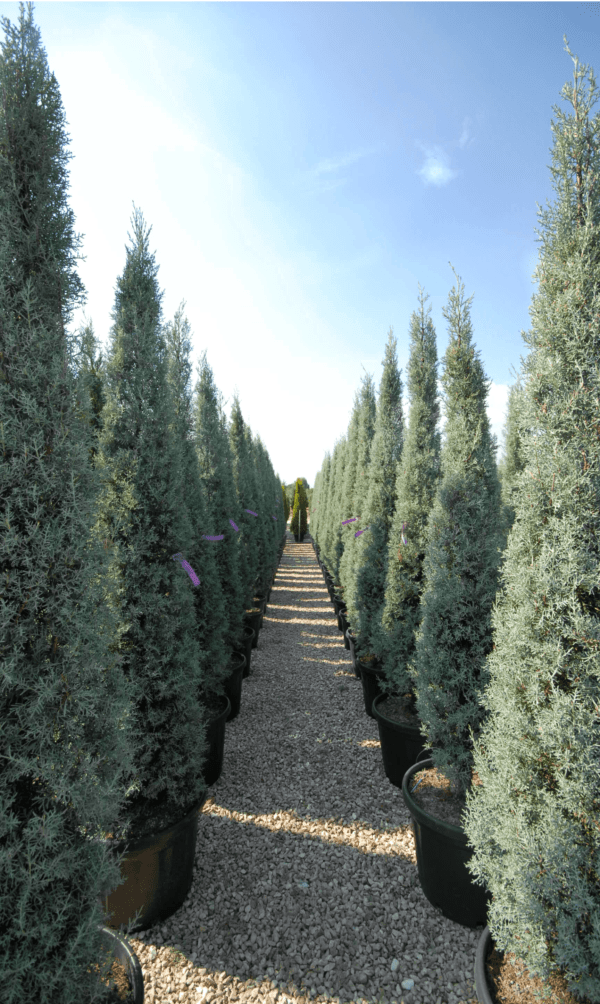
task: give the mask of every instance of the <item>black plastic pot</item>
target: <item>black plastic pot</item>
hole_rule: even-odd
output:
[[[351,654],[354,671],[357,678],[360,679],[360,671],[358,667],[358,658],[356,650],[356,643],[357,639],[349,627],[346,632],[345,636],[348,641],[349,649]]]
[[[209,719],[206,733],[209,744],[209,750],[204,766],[203,774],[206,784],[210,786],[214,785],[221,775],[224,755],[225,725],[231,713],[231,703],[227,695],[213,696],[210,700],[208,714]]]
[[[475,981],[477,997],[479,1004],[494,1004],[494,999],[491,994],[487,979],[486,968],[486,961],[489,954],[493,951],[494,943],[488,926],[486,925],[479,939],[476,952],[475,963]]]
[[[302,542],[304,538],[304,534],[298,535],[300,534],[294,534],[294,538],[296,543],[298,543]]]
[[[162,830],[141,838],[122,841],[110,838],[94,838],[110,847],[117,855],[126,852],[120,866],[123,882],[108,895],[99,899],[106,926],[116,928],[129,923],[141,909],[140,915],[132,931],[144,930],[169,917],[180,908],[188,894],[192,883],[198,826],[198,815],[208,795],[208,790],[197,804],[179,820]]]
[[[418,727],[389,718],[380,710],[380,706],[386,698],[385,694],[381,694],[374,699],[372,706],[373,716],[378,724],[383,763],[386,775],[389,781],[398,788],[402,788],[403,779],[406,772],[424,754],[431,758],[431,750],[424,745],[425,741],[421,735]]]
[[[411,796],[411,780],[416,771],[433,766],[433,760],[429,759],[413,765],[406,771],[402,783],[402,792],[405,803],[411,815],[416,851],[419,879],[424,894],[431,904],[439,908],[448,919],[467,927],[474,928],[487,922],[487,913],[492,894],[476,884],[465,866],[474,853],[467,845],[467,838],[462,827],[436,818],[421,808]]]
[[[231,721],[237,717],[240,710],[243,673],[246,662],[245,654],[238,652],[234,652],[231,656],[231,670],[229,675],[224,682],[225,692],[231,704],[231,709],[226,721]]]
[[[251,654],[255,633],[251,626],[245,624],[243,631],[243,638],[237,645],[235,650],[241,652],[245,655],[246,661],[243,673],[243,678],[250,676],[250,666]]]
[[[252,641],[252,648],[256,648],[262,613],[260,608],[256,609],[252,608],[244,613],[244,625],[252,628],[254,632],[254,637]]]
[[[267,600],[266,596],[255,596],[253,600],[254,606],[255,608],[259,608],[261,612],[259,623],[259,630],[261,630],[263,625],[264,614],[266,609]]]
[[[343,635],[345,648],[349,651],[350,645],[349,641],[346,635],[349,625],[346,615],[345,611],[341,610],[338,619],[338,628],[342,631]]]
[[[342,603],[337,605],[336,609],[338,628],[341,631],[345,630],[342,624],[342,617],[345,613],[346,609],[346,603]]]
[[[363,661],[363,657],[359,657],[358,661],[363,689],[363,694],[366,714],[374,718],[372,707],[374,699],[382,693],[378,682],[385,677],[382,664],[374,659],[367,662]]]
[[[133,997],[133,1004],[144,1004],[144,985],[142,969],[138,958],[126,938],[117,931],[105,926],[101,926],[103,948],[123,966],[130,985],[130,992]]]

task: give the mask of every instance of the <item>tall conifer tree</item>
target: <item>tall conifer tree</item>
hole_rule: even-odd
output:
[[[402,409],[402,378],[397,365],[396,340],[390,327],[383,365],[384,369],[380,386],[377,414],[368,470],[368,486],[366,502],[361,508],[360,528],[367,527],[360,547],[354,548],[354,592],[345,594],[349,620],[356,628],[362,650],[371,651],[373,633],[378,634],[385,598],[389,537],[395,509],[396,478],[397,466],[401,458],[404,438],[404,425]]]
[[[600,1000],[600,828],[600,773],[598,762],[600,731],[600,621],[599,617],[600,505],[599,375],[600,336],[600,113],[590,122],[589,111],[597,99],[594,73],[589,70],[589,92],[583,96],[580,82],[589,69],[575,62],[575,86],[565,85],[561,93],[575,111],[567,117],[557,105],[551,173],[558,200],[546,210],[540,210],[542,250],[538,267],[539,286],[531,305],[532,329],[523,336],[530,349],[525,365],[525,395],[533,432],[524,440],[525,467],[518,476],[514,503],[516,515],[509,535],[500,591],[492,617],[494,647],[487,660],[490,679],[482,702],[488,714],[479,737],[474,737],[474,764],[482,783],[468,792],[464,828],[474,853],[468,867],[476,880],[493,894],[487,921],[498,951],[514,953],[541,980],[562,979],[576,999]]]
[[[417,698],[415,707],[421,723],[421,732],[432,749],[434,765],[449,779],[456,792],[466,792],[472,783],[473,757],[470,735],[477,734],[484,715],[479,701],[487,679],[484,660],[492,648],[491,613],[498,586],[499,567],[506,540],[500,483],[495,458],[497,444],[491,435],[486,408],[488,389],[479,355],[473,346],[469,311],[472,298],[463,300],[461,281],[450,293],[448,308],[442,308],[451,330],[442,379],[446,408],[446,437],[441,456],[442,472],[427,526],[424,571],[426,585],[422,595],[420,625],[415,638],[415,652],[409,671]]]
[[[384,602],[379,631],[374,627],[371,633],[371,650],[382,659],[385,678],[380,684],[383,691],[408,695],[408,710],[414,712],[415,697],[408,666],[414,652],[415,634],[420,622],[420,600],[424,585],[423,564],[426,540],[425,534],[438,480],[442,434],[437,429],[440,413],[437,389],[437,353],[435,329],[430,317],[431,307],[425,308],[426,297],[419,285],[420,313],[413,312],[410,324],[410,355],[407,381],[410,400],[409,425],[400,460],[396,467],[395,509],[390,532]]]
[[[344,475],[348,453],[348,440],[345,435],[336,442],[332,459],[333,473],[328,501],[326,535],[326,560],[328,569],[336,582],[338,583],[339,563],[343,549],[343,537],[342,532],[345,528],[340,524],[347,518],[344,514],[343,490],[344,486]]]
[[[366,374],[362,381],[359,399],[358,422],[356,428],[356,438],[348,442],[355,445],[350,447],[350,462],[345,472],[344,483],[344,495],[346,507],[357,520],[342,527],[344,550],[340,560],[339,575],[351,620],[356,609],[356,578],[360,564],[359,556],[362,552],[365,542],[362,532],[356,537],[357,531],[365,531],[367,524],[364,519],[368,489],[368,481],[371,446],[375,430],[377,405],[374,381],[370,374]]]
[[[242,550],[238,532],[231,526],[231,520],[240,528],[239,506],[236,495],[233,471],[233,459],[221,394],[215,386],[213,374],[204,351],[197,367],[198,379],[195,387],[194,410],[195,448],[207,506],[208,536],[223,536],[221,540],[205,542],[212,546],[226,601],[226,622],[225,643],[232,650],[241,642],[243,633],[244,597],[240,563]]]
[[[206,791],[201,771],[207,746],[203,717],[198,698],[207,654],[200,648],[195,610],[194,582],[173,557],[180,553],[185,560],[195,549],[194,528],[185,501],[185,469],[182,440],[170,430],[176,427],[176,414],[167,381],[166,345],[161,330],[161,299],[156,276],[158,268],[149,249],[149,236],[141,212],[133,207],[133,232],[122,275],[117,279],[107,374],[108,388],[96,465],[107,474],[96,530],[116,548],[113,575],[120,579],[122,620],[127,627],[118,644],[124,673],[135,682],[135,720],[140,732],[136,746],[137,791],[129,803],[135,835],[140,837],[181,817]]]
[[[233,469],[237,498],[239,507],[242,581],[244,590],[244,609],[252,608],[255,591],[258,586],[257,580],[259,563],[259,545],[256,525],[260,517],[251,513],[257,513],[256,504],[256,487],[245,423],[242,414],[238,396],[234,394],[229,432],[233,461]]]
[[[66,328],[69,316],[83,297],[83,285],[74,269],[79,240],[74,233],[74,215],[67,203],[67,132],[58,83],[50,71],[31,5],[21,4],[18,26],[2,18],[5,36],[0,57],[0,427],[1,431],[0,496],[3,502],[0,566],[3,587],[0,608],[0,824],[2,835],[0,878],[0,1000],[5,1004],[73,1004],[82,1000],[105,1001],[110,991],[94,970],[101,958],[102,890],[120,883],[120,859],[109,856],[104,846],[86,840],[79,826],[83,818],[100,827],[111,827],[123,808],[122,787],[135,772],[129,718],[133,690],[110,653],[118,632],[117,618],[104,603],[101,580],[110,559],[99,540],[90,534],[101,482],[88,457],[93,438],[87,424],[79,420]]]
[[[226,603],[217,566],[213,543],[204,539],[210,533],[204,485],[201,481],[198,460],[193,441],[194,436],[191,397],[189,388],[191,369],[189,354],[191,349],[189,321],[183,316],[183,302],[175,314],[174,320],[164,327],[168,358],[168,383],[173,400],[175,418],[171,430],[182,448],[182,490],[191,519],[194,542],[185,558],[196,572],[200,583],[193,589],[200,650],[204,653],[204,688],[214,694],[224,694],[224,681],[230,671],[230,652],[225,643],[226,627]]]

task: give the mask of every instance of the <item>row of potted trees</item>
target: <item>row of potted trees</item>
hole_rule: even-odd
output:
[[[405,437],[398,405],[401,388],[390,337],[378,404],[369,377],[357,397],[347,436],[337,443],[315,480],[310,529],[339,612],[353,628],[347,635],[362,675],[366,709],[378,722],[387,776],[400,787],[413,820],[420,880],[426,896],[454,920],[472,926],[484,925],[475,972],[479,999],[489,1004],[493,965],[509,968],[516,959],[529,973],[512,999],[528,1004],[539,996],[577,1002],[600,1000],[600,965],[596,937],[600,915],[600,813],[598,743],[600,728],[598,584],[600,513],[600,447],[597,435],[600,377],[596,363],[600,334],[598,245],[600,200],[597,184],[598,120],[588,121],[595,83],[584,98],[579,82],[587,70],[575,60],[575,87],[562,89],[576,113],[555,127],[554,170],[560,200],[554,210],[541,214],[545,226],[528,342],[531,351],[509,399],[505,461],[500,481],[486,411],[487,381],[472,343],[469,306],[454,289],[445,315],[451,324],[445,361],[446,441],[441,448],[438,420],[435,332],[429,318],[413,315],[409,369],[410,423]],[[443,785],[460,810],[458,826],[424,811],[418,800],[424,785]],[[576,198],[570,183],[573,170],[577,178]]]
[[[0,68],[0,492],[3,502],[0,625],[0,956],[0,1000],[5,1004],[71,1004],[111,999],[105,976],[127,947],[106,932],[146,926],[178,906],[190,887],[198,810],[207,795],[216,704],[231,717],[239,711],[240,689],[285,535],[285,493],[260,439],[246,425],[236,396],[228,422],[204,354],[191,399],[188,326],[182,308],[163,326],[156,265],[141,212],[133,210],[133,234],[117,284],[108,359],[99,357],[91,323],[73,337],[67,334],[69,319],[86,292],[74,268],[79,239],[67,200],[67,142],[62,101],[29,6],[21,5],[18,26],[5,19]]]

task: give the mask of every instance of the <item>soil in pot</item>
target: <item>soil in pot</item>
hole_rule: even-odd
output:
[[[117,959],[115,959],[109,972],[105,978],[100,977],[100,981],[106,985],[112,986],[112,991],[105,999],[103,1004],[136,1004],[133,990],[131,984],[127,968]],[[96,966],[92,968],[99,969]]]
[[[578,999],[568,990],[567,981],[561,973],[553,973],[545,984],[538,976],[532,975],[522,960],[512,953],[498,952],[486,926],[481,936],[480,947],[484,941],[491,950],[486,956],[484,967],[486,986],[481,988],[479,979],[477,983],[477,993],[480,1004],[537,1004],[545,999],[555,1004],[594,1004],[590,998]],[[547,996],[550,987],[552,996]]]

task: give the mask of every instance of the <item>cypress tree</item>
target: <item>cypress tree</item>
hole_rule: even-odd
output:
[[[67,141],[64,112],[56,77],[50,72],[31,5],[21,4],[18,27],[3,17],[4,40],[0,57],[0,423],[1,437],[0,494],[4,504],[0,561],[3,589],[0,610],[1,723],[0,822],[3,835],[0,875],[0,998],[4,1004],[74,1004],[82,999],[104,1001],[111,993],[94,969],[101,958],[102,890],[120,881],[119,860],[108,856],[104,847],[86,840],[78,824],[83,817],[102,827],[111,827],[122,810],[122,786],[135,772],[130,729],[131,688],[110,652],[119,629],[115,615],[104,603],[101,580],[110,559],[101,542],[90,534],[101,483],[89,460],[91,433],[78,416],[75,381],[70,366],[65,324],[84,290],[75,270],[74,216],[67,204]],[[100,969],[104,976],[113,962],[109,957]]]
[[[464,793],[472,784],[473,756],[470,735],[478,733],[483,714],[479,698],[487,680],[485,660],[492,647],[491,612],[498,585],[498,571],[505,540],[501,488],[494,455],[498,446],[491,436],[486,407],[488,388],[479,356],[472,344],[472,329],[469,313],[472,297],[464,303],[461,283],[450,292],[448,308],[442,310],[451,327],[442,380],[447,414],[446,437],[441,456],[442,471],[428,523],[424,570],[426,585],[421,598],[421,622],[415,638],[415,656],[408,668],[416,694],[416,710],[421,723],[421,732],[432,749],[434,766],[449,779],[456,793]]]
[[[440,413],[437,389],[437,354],[435,329],[430,317],[431,307],[425,308],[426,297],[419,285],[420,313],[413,312],[410,324],[410,353],[407,382],[410,400],[409,425],[401,456],[396,468],[395,507],[389,539],[385,592],[381,621],[374,625],[371,632],[371,649],[382,661],[385,678],[380,685],[383,692],[407,695],[407,710],[414,713],[415,696],[408,667],[414,653],[416,631],[420,622],[420,601],[424,585],[423,563],[425,555],[427,521],[432,507],[439,474],[441,434],[437,429]]]
[[[598,573],[600,528],[600,451],[598,428],[600,325],[600,201],[598,193],[600,113],[590,122],[589,111],[597,99],[593,71],[587,97],[578,83],[589,70],[573,57],[575,86],[564,85],[561,95],[573,105],[574,117],[553,106],[561,121],[553,124],[552,172],[557,201],[539,214],[543,225],[538,288],[531,306],[532,330],[522,334],[531,351],[525,363],[525,395],[533,433],[524,437],[525,467],[516,480],[515,519],[508,537],[501,589],[492,615],[494,647],[488,658],[489,681],[482,702],[488,714],[479,737],[474,737],[474,765],[483,784],[468,792],[464,828],[474,852],[468,869],[494,896],[488,912],[488,927],[499,951],[512,953],[543,981],[558,981],[546,988],[550,997],[566,986],[577,999],[600,1000],[600,958],[598,948],[600,916],[599,770],[600,706]]]
[[[257,585],[259,557],[259,549],[256,524],[259,517],[251,513],[256,513],[256,488],[253,475],[247,437],[245,433],[246,428],[237,394],[233,401],[229,431],[233,462],[233,471],[238,505],[241,548],[241,569],[244,598],[244,610],[253,607],[253,598]]]
[[[86,423],[91,430],[93,439],[89,454],[92,465],[97,454],[97,442],[102,426],[102,413],[106,400],[106,384],[105,367],[102,352],[98,353],[99,344],[94,334],[92,321],[90,321],[80,330],[79,341],[79,348],[76,365],[77,393],[80,419]]]
[[[387,570],[389,537],[395,509],[396,473],[404,442],[404,425],[402,409],[402,378],[397,365],[396,340],[390,327],[378,402],[376,422],[368,470],[368,487],[365,505],[361,507],[361,527],[368,527],[359,547],[354,547],[354,593],[345,594],[349,621],[354,624],[361,641],[361,648],[371,651],[373,633],[378,636],[384,601]]]
[[[505,456],[499,467],[499,475],[501,479],[503,503],[506,509],[507,528],[511,527],[514,521],[515,509],[512,502],[515,492],[518,475],[524,470],[526,461],[523,442],[523,436],[532,432],[527,426],[527,420],[523,413],[526,402],[523,385],[522,374],[519,374],[515,383],[510,389],[509,393],[508,412],[504,431],[505,437]]]
[[[358,556],[365,542],[362,536],[368,525],[364,519],[364,513],[368,491],[368,476],[371,444],[374,436],[376,415],[376,399],[374,381],[370,374],[366,374],[362,381],[358,402],[357,420],[349,437],[349,460],[344,473],[344,483],[343,494],[347,516],[342,519],[355,518],[354,522],[341,526],[343,549],[339,565],[339,578],[344,591],[344,596],[352,622],[356,612],[356,577],[359,565]]]
[[[185,500],[186,472],[182,442],[171,430],[177,428],[177,418],[167,380],[166,347],[160,324],[162,296],[156,278],[158,267],[149,249],[149,236],[141,212],[134,207],[131,246],[126,248],[126,262],[122,275],[117,279],[110,351],[107,363],[107,396],[96,464],[107,473],[96,530],[115,545],[117,552],[112,575],[119,578],[121,618],[126,628],[118,644],[124,673],[135,682],[135,719],[140,731],[136,747],[136,793],[128,804],[136,838],[162,828],[185,814],[206,792],[202,771],[207,746],[203,713],[198,700],[207,654],[200,649],[194,599],[195,580],[181,568],[177,555],[187,559],[195,550],[194,528]],[[195,570],[198,579],[204,572]]]
[[[343,551],[342,522],[345,518],[343,497],[344,475],[348,452],[348,439],[344,436],[336,442],[332,459],[333,473],[326,516],[325,546],[326,562],[329,572],[338,583],[339,563]]]
[[[233,459],[221,394],[215,385],[212,371],[203,352],[197,368],[198,378],[195,388],[194,423],[196,453],[207,506],[208,536],[222,536],[221,540],[206,541],[212,546],[226,602],[226,620],[225,643],[232,650],[240,643],[243,635],[244,600],[240,565],[241,557],[239,504],[236,495],[233,471]],[[231,525],[233,520],[238,530]]]
[[[198,461],[193,441],[194,436],[191,397],[189,388],[191,369],[189,354],[191,349],[189,321],[183,315],[183,301],[171,322],[166,325],[163,332],[167,348],[167,380],[172,396],[175,418],[170,430],[182,448],[182,493],[185,497],[191,520],[194,540],[185,558],[197,574],[200,583],[193,588],[199,649],[203,656],[203,687],[208,692],[220,695],[225,693],[224,682],[230,671],[230,651],[224,642],[227,626],[225,597],[222,587],[212,542],[206,541],[204,537],[210,533],[204,484],[201,480]]]
[[[324,515],[329,491],[331,463],[331,454],[327,452],[324,459],[321,470],[315,479],[314,502],[311,508],[311,535],[318,545],[321,559],[323,559],[322,551],[323,545],[323,535]]]

